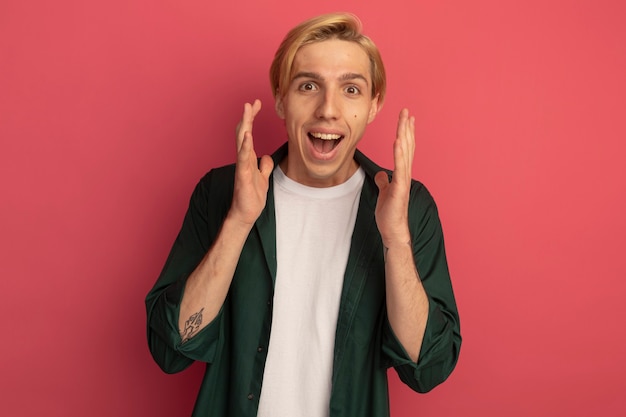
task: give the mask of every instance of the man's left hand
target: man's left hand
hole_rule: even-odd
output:
[[[409,195],[411,184],[412,166],[415,148],[415,118],[409,115],[408,109],[403,109],[400,113],[397,129],[396,138],[393,145],[394,159],[394,169],[391,181],[389,181],[387,173],[380,171],[375,177],[375,181],[379,189],[379,194],[375,213],[377,225],[383,241],[385,248],[390,248],[395,245],[405,245],[410,244],[411,238],[408,226],[408,211]]]

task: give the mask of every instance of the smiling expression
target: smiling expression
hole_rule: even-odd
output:
[[[286,90],[276,98],[276,113],[284,119],[288,137],[288,156],[280,163],[281,167],[288,177],[302,184],[317,187],[327,187],[343,183],[359,168],[353,158],[357,145],[365,131],[366,126],[374,119],[378,111],[378,97],[372,97],[371,65],[366,53],[358,43],[334,39],[304,45],[296,53],[292,70],[293,76]]]

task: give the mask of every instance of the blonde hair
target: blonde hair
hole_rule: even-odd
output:
[[[301,23],[289,31],[277,50],[270,68],[270,80],[272,91],[275,97],[284,95],[285,90],[291,81],[294,60],[297,52],[302,46],[313,43],[332,39],[336,39],[354,42],[360,45],[369,58],[371,70],[372,88],[371,93],[373,98],[378,96],[378,103],[383,104],[386,88],[386,75],[380,52],[371,39],[361,33],[362,25],[358,17],[349,13],[331,13],[312,18]]]

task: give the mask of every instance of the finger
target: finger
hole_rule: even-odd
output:
[[[408,145],[412,146],[415,138],[415,117],[410,115],[407,109],[407,117],[405,127],[405,136]]]
[[[408,114],[408,109],[405,108],[400,111],[398,122],[396,134],[396,138],[401,138],[405,136],[406,134],[406,121],[407,123],[409,112]]]
[[[237,164],[238,168],[242,169],[248,165],[248,162],[253,152],[252,137],[250,132],[245,132],[241,141],[241,144],[238,150],[237,155]]]
[[[392,178],[392,182],[397,183],[401,181],[406,184],[407,171],[407,167],[406,154],[403,147],[402,138],[397,138],[393,145],[394,161],[394,170]]]
[[[402,121],[398,123],[402,123],[402,133],[399,137],[402,145],[402,157],[404,161],[405,172],[407,181],[410,181],[412,170],[412,165],[414,157],[415,147],[415,117],[410,115],[408,109],[403,109],[401,116]]]
[[[410,180],[411,175],[412,163],[413,163],[415,148],[415,119],[412,115],[407,119],[406,126],[405,139],[404,154],[405,162],[407,170],[407,174]]]
[[[403,149],[405,157],[411,154],[412,148],[412,141],[414,141],[414,134],[412,128],[413,124],[412,123],[413,117],[409,115],[408,109],[403,109],[400,117],[398,129],[398,139],[399,139]]]
[[[249,103],[245,103],[242,118],[238,123],[236,129],[237,150],[239,151],[241,148],[244,138],[245,130],[243,126],[244,126],[244,122],[246,119],[247,114],[249,111],[250,104]]]
[[[410,178],[410,153],[411,149],[410,142],[411,138],[410,121],[408,109],[407,108],[401,110],[398,121],[396,136],[393,147],[394,159],[394,173],[392,181],[407,181],[407,174]]]

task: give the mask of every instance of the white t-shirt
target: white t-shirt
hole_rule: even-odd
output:
[[[274,172],[274,192],[276,219],[277,272],[274,296],[272,325],[258,413],[259,417],[328,417],[336,326],[344,275],[362,187],[365,175],[360,167],[349,180],[339,185],[326,188],[317,188],[305,186],[289,179],[278,166]]]

